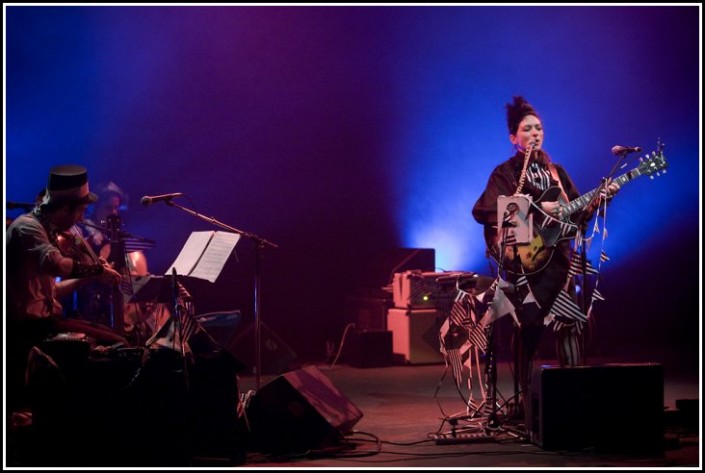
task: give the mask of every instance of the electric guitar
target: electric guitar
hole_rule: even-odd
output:
[[[525,275],[541,271],[548,263],[553,255],[553,251],[558,242],[576,237],[578,230],[578,226],[570,220],[571,216],[588,205],[600,189],[596,188],[569,202],[560,197],[561,191],[560,186],[553,186],[545,190],[532,208],[533,220],[533,231],[529,243],[504,245],[504,258],[500,258],[501,253],[501,230],[486,225],[484,235],[489,254],[509,272],[517,273],[521,266]],[[667,165],[661,145],[658,152],[654,151],[651,156],[647,155],[642,159],[637,167],[613,180],[621,186],[642,175],[653,177],[660,175],[660,171],[666,169]],[[560,204],[559,217],[554,217],[542,212],[540,202],[558,201]]]

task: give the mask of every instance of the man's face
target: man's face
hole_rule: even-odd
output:
[[[85,212],[89,204],[83,204],[76,206],[70,204],[66,204],[59,208],[52,216],[52,222],[59,230],[64,231],[69,229],[80,220],[82,220]]]

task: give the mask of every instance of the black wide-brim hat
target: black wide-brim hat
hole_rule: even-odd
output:
[[[48,203],[52,202],[57,203],[94,203],[100,198],[94,193],[90,192],[89,186],[87,169],[79,165],[62,165],[53,167],[50,171],[44,202]]]

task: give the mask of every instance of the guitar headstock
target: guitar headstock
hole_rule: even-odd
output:
[[[640,158],[640,162],[637,169],[641,174],[650,176],[653,180],[654,175],[659,176],[666,173],[667,164],[666,159],[663,153],[663,146],[659,144],[658,151],[652,151],[651,155],[647,154],[642,158]]]

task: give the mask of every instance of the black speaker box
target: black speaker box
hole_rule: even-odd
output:
[[[366,330],[382,331],[387,329],[386,322],[387,310],[393,306],[392,294],[385,293],[387,297],[348,296],[345,300],[345,316],[348,323],[354,323],[356,329],[363,331]]]
[[[251,429],[252,448],[261,451],[279,453],[294,453],[334,446],[342,439],[363,416],[362,412],[334,386],[332,382],[317,367],[311,366],[281,375],[262,387],[252,398],[246,410]]]
[[[536,369],[532,376],[529,397],[529,432],[532,442],[547,450],[573,450],[591,448],[601,451],[620,453],[658,453],[664,451],[664,404],[663,369],[660,364],[646,363],[618,363],[593,366],[583,366],[566,368],[544,365]]]
[[[355,367],[362,368],[391,366],[393,363],[393,345],[392,332],[384,330],[351,330],[348,336],[348,340],[344,340],[341,356],[343,362]]]
[[[117,467],[132,466],[187,466],[190,461],[187,434],[189,408],[185,380],[182,372],[183,364],[174,350],[165,349],[145,360],[142,351],[113,352],[104,357],[90,358],[79,366],[60,366],[43,352],[33,364],[30,387],[32,393],[33,428],[37,453],[31,461],[34,466],[92,466],[109,465]]]
[[[260,322],[260,348],[261,374],[280,374],[290,369],[293,362],[297,359],[297,355],[286,343],[283,339],[276,334],[265,324]],[[228,343],[226,349],[233,355],[254,374],[256,374],[256,355],[255,326],[252,322],[242,330],[237,332]]]
[[[94,356],[71,367],[64,356],[60,364],[44,352],[35,352],[31,362],[30,390],[32,402],[35,453],[30,461],[32,466],[157,466],[164,467],[189,466],[194,456],[226,459],[231,462],[239,462],[245,448],[246,428],[238,413],[239,391],[237,377],[238,364],[229,353],[221,349],[195,353],[193,362],[186,360],[175,350],[119,349],[100,356]]]

